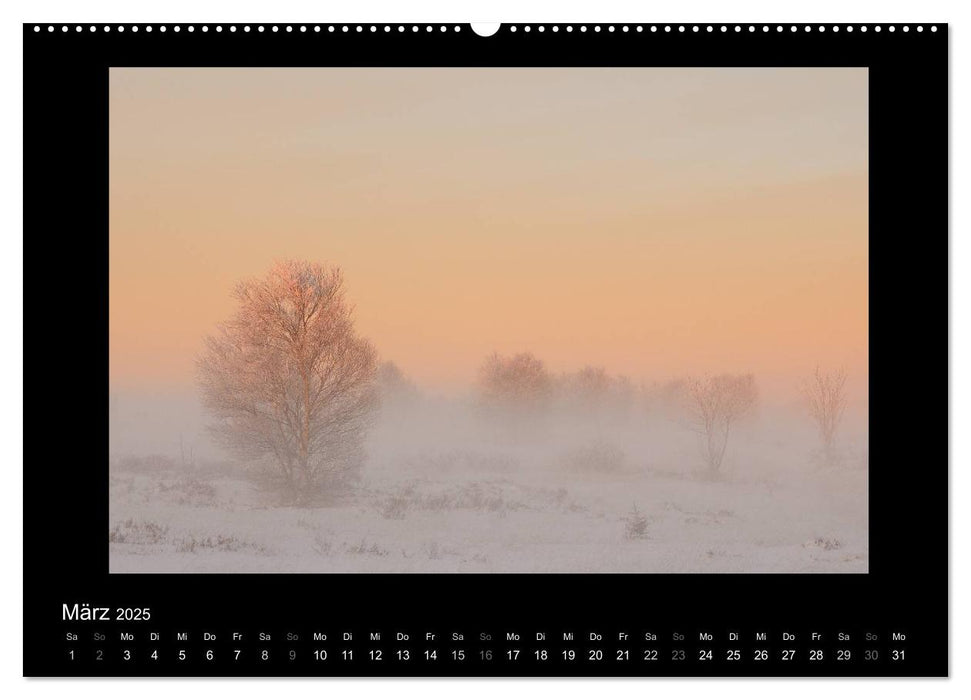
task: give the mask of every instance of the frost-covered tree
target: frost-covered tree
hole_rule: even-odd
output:
[[[421,396],[418,388],[393,361],[385,361],[378,366],[376,374],[376,384],[382,406],[389,404],[398,406],[415,402]]]
[[[629,377],[609,375],[604,367],[588,365],[574,372],[559,374],[554,381],[554,394],[559,408],[586,422],[599,422],[614,425],[627,421],[631,416],[637,396],[637,389]]]
[[[478,385],[480,404],[488,420],[499,430],[502,437],[516,441],[534,438],[545,424],[551,404],[553,392],[553,378],[542,361],[530,353],[524,352],[508,357],[495,353],[487,357],[479,370]]]
[[[808,412],[815,423],[822,443],[824,460],[830,465],[835,459],[835,439],[846,405],[846,397],[845,388],[847,376],[843,368],[833,371],[822,371],[818,366],[811,377],[803,383],[802,391],[806,400]]]
[[[249,459],[266,459],[276,466],[286,485],[297,493],[307,494],[329,478],[347,476],[359,467],[363,457],[363,440],[377,399],[374,384],[376,356],[372,346],[354,332],[351,307],[345,300],[342,274],[339,268],[298,261],[287,261],[276,264],[265,277],[243,281],[236,286],[234,296],[238,305],[235,314],[207,339],[205,349],[198,361],[198,374],[205,405],[216,419],[211,429],[220,442],[240,456]]]
[[[758,394],[754,376],[750,374],[739,375],[723,374],[687,380],[685,385],[688,409],[692,426],[701,437],[703,457],[709,474],[714,475],[720,470],[726,451],[732,426],[753,409],[757,401]]]
[[[524,352],[507,358],[495,352],[487,358],[479,370],[479,387],[483,398],[488,404],[508,409],[535,409],[546,405],[551,398],[553,385],[552,377],[542,361],[530,353]]]

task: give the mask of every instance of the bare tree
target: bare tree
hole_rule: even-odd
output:
[[[543,427],[552,401],[553,387],[552,377],[543,362],[530,353],[524,352],[507,358],[496,353],[489,356],[480,368],[478,386],[484,415],[500,432],[502,437],[516,441],[534,438],[539,430]]]
[[[598,408],[607,402],[611,387],[611,378],[603,367],[596,367],[588,365],[574,373],[563,377],[564,389],[571,399],[584,406]]]
[[[686,393],[692,426],[702,438],[702,453],[710,476],[716,474],[721,468],[725,455],[732,426],[753,409],[757,401],[758,394],[754,376],[750,374],[740,375],[724,374],[686,380]]]
[[[415,403],[420,397],[420,390],[393,361],[385,361],[378,366],[376,374],[376,386],[382,409],[400,409]]]
[[[345,300],[341,270],[307,262],[287,261],[276,264],[265,277],[239,282],[233,294],[238,304],[235,315],[206,340],[206,349],[198,360],[199,380],[206,406],[217,420],[211,429],[218,439],[236,454],[249,459],[269,458],[276,466],[286,485],[303,496],[320,485],[324,477],[345,476],[362,463],[363,438],[376,401],[374,388],[375,352],[369,343],[354,333],[351,308]]]
[[[552,392],[552,378],[543,362],[530,353],[524,352],[508,358],[495,353],[489,356],[479,370],[479,385],[483,397],[488,403],[507,408],[522,408],[531,409],[543,406],[550,400]]]
[[[637,390],[629,378],[625,376],[612,376],[602,367],[588,365],[575,372],[558,375],[555,382],[555,392],[562,406],[589,419],[599,419],[608,420],[613,423],[627,419],[633,407]]]
[[[847,376],[843,368],[832,371],[822,371],[817,366],[812,376],[802,384],[802,392],[806,400],[809,413],[817,427],[823,447],[823,455],[826,464],[832,464],[835,459],[835,439],[846,405],[845,387]]]

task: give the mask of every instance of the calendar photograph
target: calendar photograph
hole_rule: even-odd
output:
[[[108,568],[110,573],[437,573],[735,573],[868,573],[869,310],[868,73],[867,68],[194,68],[112,67],[108,72]]]

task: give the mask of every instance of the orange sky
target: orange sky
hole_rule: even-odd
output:
[[[862,69],[112,69],[110,76],[110,382],[117,388],[189,390],[202,337],[231,312],[230,290],[237,279],[263,273],[275,259],[290,257],[336,263],[344,269],[360,332],[425,387],[448,390],[469,384],[486,353],[532,350],[558,372],[593,363],[640,380],[711,371],[754,371],[781,398],[816,364],[847,367],[858,392],[865,390],[867,363],[867,74]]]

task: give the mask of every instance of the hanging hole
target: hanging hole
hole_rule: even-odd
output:
[[[471,23],[472,32],[481,37],[490,37],[497,33],[502,23],[494,22],[485,22],[487,23],[478,22],[476,23]]]

